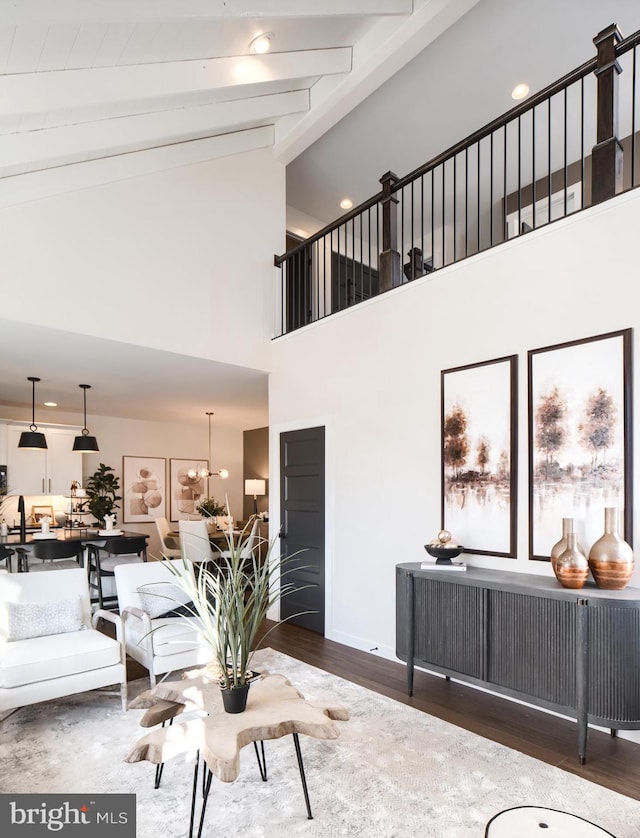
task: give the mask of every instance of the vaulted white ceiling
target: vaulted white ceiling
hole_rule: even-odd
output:
[[[288,204],[326,223],[340,215],[339,198],[349,194],[356,204],[377,192],[379,175],[392,168],[400,177],[508,109],[513,104],[508,94],[515,83],[526,80],[534,92],[593,55],[592,36],[616,21],[626,36],[640,26],[637,0],[535,0],[267,0],[0,0],[0,206],[266,146],[287,166]],[[32,354],[17,369],[13,359],[20,334],[9,328],[0,329],[0,381],[3,404],[30,404],[26,375],[46,372]],[[219,382],[230,416],[245,397],[234,389],[241,379],[257,398],[242,405],[247,428],[266,416],[266,379],[256,382],[254,372],[210,366],[209,371]],[[91,392],[94,411],[136,416],[138,409],[127,393],[150,369],[147,349],[123,348],[121,365],[102,372],[119,376],[121,403],[100,404],[101,393]],[[80,357],[94,359],[93,373],[107,355],[96,339],[82,354],[69,349],[69,367]],[[28,332],[21,346],[44,347],[51,336],[64,351],[64,337]],[[248,45],[263,32],[272,33],[270,53],[254,55]],[[174,419],[158,380],[154,396],[158,418]],[[198,393],[183,392],[179,399],[199,416],[209,406],[198,403]],[[79,368],[67,393],[58,394],[69,409],[78,399],[76,382],[84,379]],[[187,382],[189,358],[166,358]]]
[[[128,155],[145,167],[145,150],[174,148],[181,160],[224,155],[272,145],[287,163],[477,0],[297,0],[54,0],[0,0],[0,184],[4,184],[4,203],[20,199],[16,186],[33,180],[16,178],[83,162]],[[270,35],[271,51],[261,55],[253,53],[250,42],[263,32]],[[171,157],[164,155],[162,165],[171,165]]]

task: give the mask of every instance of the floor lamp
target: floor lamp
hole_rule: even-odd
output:
[[[266,493],[266,481],[263,479],[245,479],[245,495],[252,495],[254,500],[254,505],[253,514],[258,515],[257,500],[257,496],[264,496]]]

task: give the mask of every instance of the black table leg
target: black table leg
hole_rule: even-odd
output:
[[[194,770],[191,807],[189,831],[188,836],[192,838],[195,814],[195,810],[198,782],[199,756],[199,750],[196,754]]]
[[[254,741],[254,747],[257,760],[262,780],[265,782],[267,781],[267,772],[266,759],[264,745],[264,741],[260,740],[261,750],[261,755],[260,755],[257,742]]]
[[[308,815],[308,819],[313,819],[310,804],[303,763],[298,734],[294,732],[293,736],[297,759],[302,783],[306,806]]]
[[[203,781],[206,775],[206,781],[203,785],[203,796],[200,819],[198,832],[197,834],[197,838],[201,838],[205,815],[207,802],[213,775],[211,771],[203,763]]]
[[[164,763],[159,763],[156,767],[154,785],[154,789],[158,789],[160,785],[161,780],[164,766]],[[169,726],[171,726],[173,722],[173,717],[169,721]],[[165,725],[165,721],[163,721],[162,726],[164,729]]]

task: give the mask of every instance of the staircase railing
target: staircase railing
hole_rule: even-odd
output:
[[[560,219],[640,185],[637,160],[640,149],[636,112],[639,85],[636,70],[640,31],[623,40],[615,23],[593,38],[598,55],[404,177],[388,172],[380,180],[382,190],[282,255],[273,257],[279,271],[276,298],[276,336],[282,335]]]

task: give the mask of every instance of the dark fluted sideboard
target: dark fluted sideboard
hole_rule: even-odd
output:
[[[407,686],[412,695],[414,665],[576,718],[578,730],[578,753],[581,764],[585,762],[588,723],[619,729],[640,729],[640,588],[608,592],[588,583],[582,590],[565,589],[553,578],[518,573],[469,568],[464,572],[421,570],[418,562],[396,565],[396,655],[407,664]]]

